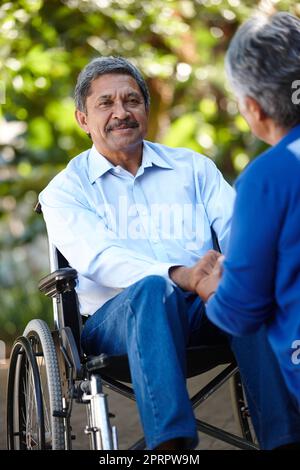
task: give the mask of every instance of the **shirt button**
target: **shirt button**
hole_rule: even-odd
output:
[[[121,171],[121,169],[117,167],[116,169],[115,167],[115,172],[119,174]]]

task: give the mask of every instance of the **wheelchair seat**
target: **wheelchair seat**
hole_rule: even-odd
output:
[[[230,363],[234,364],[235,360],[230,348],[225,344],[223,345],[203,346],[187,348],[187,369],[186,378],[191,378],[204,373],[220,365],[224,365]],[[121,356],[109,356],[108,365],[97,372],[101,374],[119,381],[124,382],[131,383],[131,378],[128,358],[125,354]]]

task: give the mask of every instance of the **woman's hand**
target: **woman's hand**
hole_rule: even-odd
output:
[[[206,253],[198,263],[193,267],[195,278],[195,285],[194,289],[204,302],[207,302],[208,298],[216,291],[220,280],[222,275],[222,263],[225,257],[218,252],[211,250]]]
[[[210,249],[193,267],[175,266],[170,269],[169,274],[172,280],[180,287],[185,290],[197,293],[206,302],[208,298],[217,288],[222,272],[221,264],[224,258],[219,252]]]

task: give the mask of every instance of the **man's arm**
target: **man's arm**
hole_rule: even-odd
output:
[[[220,253],[213,250],[209,250],[200,261],[190,268],[182,266],[177,266],[170,268],[169,275],[173,282],[183,289],[189,291],[197,293],[206,301],[209,296],[216,290],[218,282],[220,278],[220,270],[218,260],[223,257]],[[199,283],[202,289],[200,295],[199,288]]]
[[[201,190],[201,196],[207,215],[210,225],[216,234],[222,253],[226,253],[228,245],[233,208],[235,197],[235,190],[226,182],[221,173],[213,162],[209,158],[205,158],[205,171],[204,176],[199,183]]]
[[[158,261],[126,247],[126,240],[121,239],[112,231],[107,228],[103,220],[84,203],[76,199],[76,195],[70,194],[62,188],[54,187],[41,193],[40,198],[44,217],[46,222],[49,239],[60,250],[72,267],[82,275],[105,287],[118,288],[126,288],[146,276],[151,275],[159,275],[168,278],[168,273],[173,264]]]
[[[205,208],[210,224],[216,233],[221,250],[225,252],[228,242],[232,214],[235,197],[235,191],[225,180],[215,164],[209,159],[205,157],[204,164],[204,171],[201,169],[198,182],[201,189],[201,199]],[[213,250],[209,250],[208,257],[204,261],[204,265],[201,260],[194,266],[190,268],[185,266],[174,266],[169,271],[169,275],[173,282],[183,289],[192,292],[196,292],[196,287],[199,281],[208,274],[205,267],[206,262],[211,263],[220,256]],[[204,160],[199,158],[199,160],[196,159],[196,169],[198,160],[201,166]]]

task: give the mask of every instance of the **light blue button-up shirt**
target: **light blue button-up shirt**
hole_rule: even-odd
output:
[[[192,266],[207,250],[212,248],[211,226],[217,235],[222,251],[226,250],[235,193],[210,159],[185,148],[171,148],[144,140],[142,162],[135,176],[119,166],[115,166],[99,153],[94,146],[71,160],[67,167],[54,178],[40,195],[40,199],[50,241],[58,248],[78,274],[77,291],[81,314],[91,315],[108,300],[127,287],[148,275],[157,275],[168,277],[169,268],[176,265]]]

